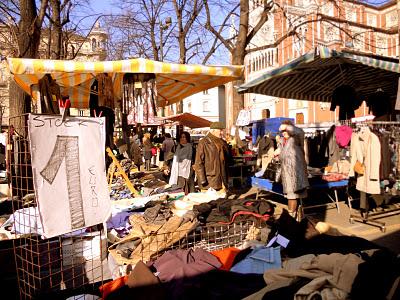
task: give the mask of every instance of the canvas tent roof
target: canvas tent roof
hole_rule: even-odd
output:
[[[365,54],[342,51],[331,50],[325,47],[318,47],[313,51],[306,54],[281,67],[268,72],[249,82],[240,86],[237,91],[240,93],[255,93],[284,98],[326,102],[330,102],[335,88],[344,84],[353,86],[362,100],[363,100],[380,88],[391,96],[395,96],[397,92],[399,73],[399,66],[398,59],[377,56],[373,57]]]
[[[196,128],[209,127],[211,123],[209,120],[200,117],[189,113],[181,113],[183,114],[179,114],[172,116],[162,118],[163,121],[177,122],[184,126],[191,128]]]
[[[107,73],[112,76],[114,93],[117,97],[122,95],[122,82],[124,73],[154,73],[156,76],[158,100],[165,105],[173,104],[195,93],[217,86],[221,85],[241,77],[243,73],[243,66],[212,66],[179,64],[159,62],[140,58],[134,59],[115,61],[87,62],[33,59],[8,58],[8,65],[11,73],[16,81],[23,90],[32,95],[32,85],[37,84],[40,79],[46,74],[50,74],[61,87],[62,91],[70,96],[72,107],[81,108],[89,108],[89,101],[90,87],[93,82],[95,75],[101,73]]]

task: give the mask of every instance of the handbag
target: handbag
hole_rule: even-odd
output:
[[[354,166],[354,171],[359,175],[364,175],[365,169],[365,165],[359,161],[357,160]]]
[[[268,164],[263,177],[268,179],[271,181],[276,182],[280,182],[281,180],[281,166],[279,161],[273,160]]]
[[[357,160],[353,168],[355,172],[359,175],[364,175],[365,171],[365,164]],[[363,155],[364,159],[366,158],[367,154],[367,148],[369,144],[370,139],[368,136],[368,138],[365,148],[364,146],[364,151]]]

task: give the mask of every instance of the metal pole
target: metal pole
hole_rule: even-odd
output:
[[[397,0],[397,8],[398,18],[397,23],[398,21],[398,44],[396,48],[397,52],[396,55],[397,53],[397,58],[400,59],[400,0]],[[400,63],[399,66],[400,68]]]
[[[163,25],[160,20],[159,27],[160,25],[160,60],[162,63],[164,58],[163,51],[163,29],[164,31]],[[161,117],[165,117],[165,108],[163,105],[161,108]]]

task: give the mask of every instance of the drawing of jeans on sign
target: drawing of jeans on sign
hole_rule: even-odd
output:
[[[58,135],[56,141],[53,151],[45,167],[40,173],[43,178],[51,185],[56,177],[61,165],[65,160],[68,195],[72,229],[76,229],[84,227],[85,223],[83,207],[83,202],[81,189],[80,174],[79,149],[79,136],[62,136]]]

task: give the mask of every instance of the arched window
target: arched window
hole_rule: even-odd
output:
[[[95,51],[97,47],[97,42],[95,38],[93,38],[92,41],[91,48],[92,46],[92,51]]]

